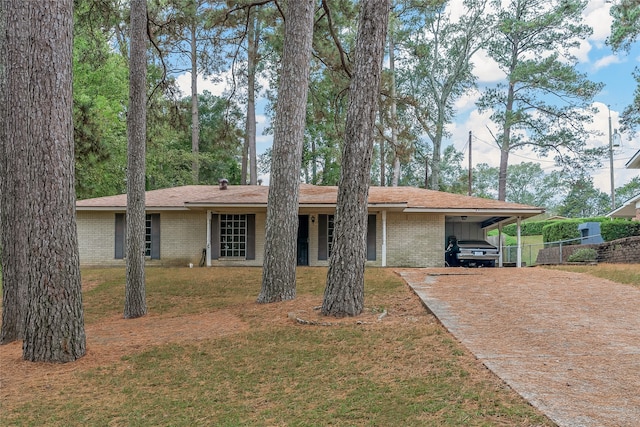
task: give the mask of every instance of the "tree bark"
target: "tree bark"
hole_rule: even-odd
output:
[[[131,0],[131,19],[130,30],[131,34],[130,61],[130,81],[129,108],[127,118],[128,150],[127,193],[127,222],[126,281],[124,318],[140,318],[147,313],[145,281],[145,157],[146,131],[146,78],[147,72],[146,49],[146,27],[147,21],[146,0]]]
[[[299,0],[288,3],[285,15],[285,34],[277,102],[271,170],[271,179],[268,200],[265,243],[265,255],[262,282],[262,288],[257,301],[261,303],[266,303],[294,299],[296,294],[296,277],[299,185],[305,125],[312,38],[313,30],[314,0]]]
[[[199,111],[197,80],[198,73],[197,62],[197,42],[196,37],[197,33],[195,20],[195,16],[193,16],[194,22],[190,25],[191,36],[190,40],[191,54],[191,108],[192,124],[191,128],[192,136],[192,153],[193,157],[192,164],[192,178],[193,184],[197,185],[199,182],[199,170],[200,166],[199,157],[199,138],[200,134]]]
[[[395,45],[393,36],[389,34],[389,59],[390,81],[391,111],[390,117],[391,135],[391,144],[393,147],[395,154],[393,164],[393,169],[392,186],[397,187],[399,183],[400,173],[400,160],[398,156],[399,147],[398,146],[398,135],[397,96],[395,72]]]
[[[27,47],[29,34],[27,25],[19,25],[18,16],[24,17],[28,12],[28,5],[23,3],[11,5],[11,16],[7,15],[7,2],[3,0],[0,3],[0,50],[2,64],[0,64],[1,115],[0,124],[0,196],[0,254],[2,258],[2,287],[3,293],[2,328],[0,332],[0,345],[24,338],[24,323],[26,314],[28,261],[27,260],[27,235],[28,219],[26,215],[28,187],[28,146],[9,142],[28,139],[29,121],[29,110],[23,107],[23,101],[28,99],[28,87],[24,76],[16,70],[26,70],[28,66]],[[13,19],[11,25],[7,25],[7,19]]]
[[[257,185],[257,170],[256,139],[255,95],[255,85],[258,38],[258,31],[256,27],[256,16],[250,16],[248,22],[248,33],[247,37],[248,41],[248,98],[247,103],[246,142],[248,162],[249,185]]]
[[[31,361],[56,362],[69,362],[82,357],[86,351],[75,209],[72,74],[73,0],[41,0],[36,3],[10,0],[8,10],[10,18],[9,26],[25,26],[29,36],[28,49],[22,53],[28,57],[27,68],[9,70],[10,75],[16,73],[28,85],[27,97],[12,107],[26,110],[29,115],[28,127],[11,142],[28,153],[29,192],[23,195],[29,204],[25,212],[12,212],[16,215],[25,215],[29,225],[27,257],[28,273],[27,303],[23,349],[23,359]]]
[[[363,0],[361,4],[355,56],[355,63],[350,86],[349,99],[345,131],[345,140],[334,227],[334,238],[321,313],[338,317],[359,315],[364,308],[364,273],[366,258],[366,238],[368,207],[368,197],[375,124],[384,50],[390,7],[388,0]]]

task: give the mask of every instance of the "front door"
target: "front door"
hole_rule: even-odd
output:
[[[302,266],[309,266],[309,215],[299,215],[299,222],[297,244],[297,265]]]

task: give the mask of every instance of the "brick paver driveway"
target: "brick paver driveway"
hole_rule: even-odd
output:
[[[451,268],[447,269],[397,269],[397,271],[452,334],[492,371],[560,426],[640,426],[640,289],[585,275],[538,268],[469,269]]]

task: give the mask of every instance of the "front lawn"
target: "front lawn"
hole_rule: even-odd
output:
[[[20,343],[0,347],[0,409],[4,425],[90,426],[241,426],[374,425],[491,426],[511,426],[554,425],[494,376],[445,331],[391,269],[368,269],[366,277],[366,312],[358,318],[337,319],[321,317],[315,308],[321,304],[326,268],[301,268],[298,272],[298,297],[294,301],[264,305],[254,303],[260,289],[261,268],[147,268],[147,291],[150,314],[140,319],[122,320],[124,293],[124,271],[120,269],[83,270],[84,300],[89,354],[75,363],[63,365],[36,364],[20,361]]]

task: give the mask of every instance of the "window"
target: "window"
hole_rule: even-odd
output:
[[[149,257],[152,259],[160,259],[160,214],[147,214],[145,218],[145,256]],[[115,259],[121,259],[125,258],[126,246],[126,215],[123,213],[116,213],[115,218]]]
[[[152,227],[152,216],[148,214],[147,213],[145,220],[145,256],[150,257],[151,257],[151,253]]]
[[[246,257],[247,241],[247,216],[240,214],[222,214],[220,217],[220,257]]]
[[[211,218],[211,259],[215,260],[222,257],[229,258],[242,258],[246,260],[255,260],[255,214],[224,214],[212,213]]]
[[[327,222],[327,245],[328,251],[327,256],[328,254],[329,258],[332,252],[332,248],[334,232],[334,215],[328,215]]]
[[[333,245],[335,220],[334,215],[326,215],[320,214],[318,217],[318,260],[328,260],[331,254]],[[366,252],[367,260],[374,261],[376,260],[376,214],[370,214],[367,219],[367,245]]]

